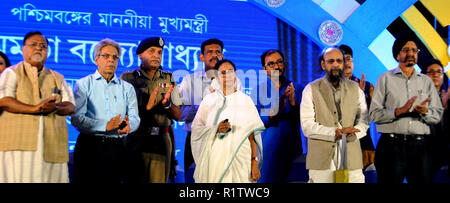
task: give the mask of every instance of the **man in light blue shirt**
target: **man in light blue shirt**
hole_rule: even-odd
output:
[[[136,94],[133,86],[127,82],[122,80],[115,75],[120,54],[120,47],[118,43],[109,39],[104,39],[97,44],[95,48],[95,62],[98,67],[96,72],[78,80],[74,88],[74,92],[76,107],[75,113],[72,117],[72,125],[80,131],[74,151],[74,174],[73,178],[74,182],[85,182],[120,183],[124,181],[127,163],[126,163],[124,143],[123,139],[130,133],[136,131],[139,126],[140,120],[138,113]]]

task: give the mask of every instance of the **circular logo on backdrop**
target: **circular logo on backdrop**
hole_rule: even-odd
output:
[[[285,2],[285,0],[265,0],[266,4],[270,7],[278,7],[284,4]]]
[[[327,20],[322,23],[319,28],[319,36],[321,41],[325,44],[329,46],[331,46],[335,45],[340,42],[341,38],[342,40],[343,31],[340,25],[340,24],[335,21],[331,20]]]

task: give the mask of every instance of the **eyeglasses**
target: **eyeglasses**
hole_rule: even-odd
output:
[[[439,70],[435,71],[429,71],[426,73],[431,75],[434,74],[438,74],[439,75],[443,74],[442,70]]]
[[[224,70],[219,72],[220,76],[221,75],[233,74],[235,71],[232,69],[228,69],[230,70]]]
[[[339,63],[337,64],[342,64],[343,62],[343,60],[341,59],[335,59],[337,60],[333,59],[330,59],[326,61],[328,64],[333,64],[335,62]]]
[[[106,59],[109,59],[111,56],[113,60],[116,61],[119,59],[119,56],[115,55],[105,54],[102,54],[98,56],[102,56],[104,59],[108,60]]]
[[[351,62],[353,60],[351,56],[347,56],[346,58],[345,56],[345,61],[347,62]]]
[[[271,62],[273,61],[267,63],[266,66],[270,66],[268,67],[273,68],[275,67],[275,65],[281,66],[283,64],[284,66],[284,61],[281,59],[275,62]]]
[[[419,50],[421,49],[414,49],[404,48],[406,49],[401,49],[401,52],[405,53],[409,53],[411,51],[415,54],[421,51]]]
[[[25,44],[25,46],[29,46],[35,48],[40,47],[42,49],[47,49],[48,47],[46,44],[42,43],[32,43],[30,44]]]

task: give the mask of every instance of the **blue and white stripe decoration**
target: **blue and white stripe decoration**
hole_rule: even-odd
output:
[[[405,11],[419,0],[405,0],[399,1],[383,0],[297,0],[285,1],[284,4],[278,7],[269,7],[265,0],[249,0],[247,1],[280,19],[304,34],[321,48],[331,45],[323,43],[318,32],[322,23],[331,20],[335,21],[342,29],[342,38],[337,45],[346,44],[353,48],[354,52],[354,63],[355,67],[354,74],[359,77],[363,72],[366,76],[366,80],[375,84],[379,75],[393,67],[387,67],[386,65],[392,66],[392,55],[377,55],[376,53],[392,53],[391,40],[385,41],[380,39],[393,39],[390,37],[386,37],[386,28]],[[376,50],[375,53],[371,50]],[[374,49],[376,47],[381,49]]]

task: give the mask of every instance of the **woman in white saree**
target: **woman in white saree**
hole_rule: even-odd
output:
[[[194,176],[195,182],[200,183],[248,183],[257,181],[260,177],[260,173],[259,169],[262,162],[262,149],[261,132],[265,129],[257,110],[251,98],[242,92],[236,89],[236,83],[235,66],[231,61],[224,59],[216,63],[216,70],[218,70],[218,78],[221,88],[206,96],[201,103],[197,113],[192,124],[192,135],[191,139],[192,151],[196,165]]]

